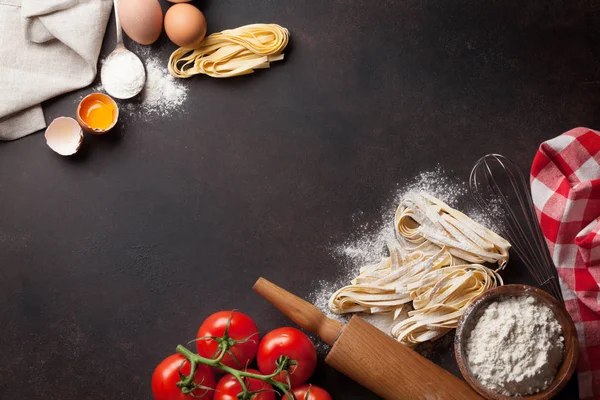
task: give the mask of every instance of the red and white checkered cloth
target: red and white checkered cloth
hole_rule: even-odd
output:
[[[579,383],[580,399],[600,399],[600,133],[586,128],[576,128],[542,144],[534,159],[531,172],[531,188],[534,205],[551,254],[558,271],[566,307],[576,325],[580,346],[580,358],[577,371]]]

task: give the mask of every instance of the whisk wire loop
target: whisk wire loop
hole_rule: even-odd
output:
[[[472,196],[484,212],[490,212],[494,208],[499,208],[504,222],[501,233],[510,241],[515,252],[522,261],[539,286],[545,289],[562,302],[562,295],[555,268],[537,218],[530,191],[529,185],[521,169],[511,160],[500,154],[488,154],[478,160],[471,171],[469,181],[469,187]],[[519,205],[514,208],[511,204]]]

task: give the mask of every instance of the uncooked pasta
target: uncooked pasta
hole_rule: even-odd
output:
[[[255,69],[269,68],[271,62],[282,60],[284,56],[283,52],[289,42],[289,31],[285,28],[275,24],[252,24],[216,33],[205,38],[197,49],[181,48],[172,53],[169,62],[169,72],[174,76],[180,78],[188,78],[197,74],[204,74],[217,78],[225,78],[253,73]]]
[[[456,328],[459,319],[465,308],[473,299],[489,289],[502,285],[502,278],[494,271],[482,265],[470,264],[471,265],[449,266],[432,272],[423,277],[421,282],[412,285],[407,289],[410,291],[413,302],[414,311],[407,312],[409,317],[392,327],[391,334],[399,341],[410,346],[429,340],[435,340],[452,329]]]
[[[425,242],[430,242],[440,246],[445,246],[451,254],[465,261],[476,263],[488,262],[493,263],[498,263],[499,269],[503,269],[508,259],[508,252],[510,245],[507,241],[492,231],[475,222],[462,213],[450,207],[441,201],[426,193],[420,193],[419,195],[407,197],[398,207],[394,221],[399,240],[409,249],[414,248]]]
[[[401,313],[403,305],[412,301],[410,293],[406,288],[412,283],[417,282],[427,273],[440,268],[450,262],[450,257],[445,249],[437,249],[438,253],[432,255],[419,251],[413,253],[407,258],[403,259],[399,257],[397,248],[390,246],[390,252],[393,256],[383,258],[380,263],[364,268],[359,276],[352,280],[351,285],[339,289],[330,299],[329,306],[333,313],[364,312],[373,313],[392,312]]]
[[[394,220],[398,242],[388,244],[389,254],[378,263],[362,267],[358,276],[331,296],[328,304],[331,311],[338,314],[358,312],[376,313],[392,313],[395,321],[408,304],[412,304],[413,310],[408,312],[408,317],[393,326],[390,333],[402,343],[411,346],[425,341],[437,339],[455,327],[466,306],[478,295],[489,289],[504,284],[496,271],[479,264],[480,262],[497,263],[502,270],[508,260],[509,243],[501,237],[435,198],[425,193],[404,198],[398,209]]]

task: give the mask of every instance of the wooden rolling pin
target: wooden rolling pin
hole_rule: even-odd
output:
[[[333,346],[324,362],[387,400],[460,400],[483,399],[467,385],[468,384],[395,340],[359,317],[354,316],[347,325],[329,318],[314,306],[263,278],[259,278],[253,289],[301,327],[320,336],[326,343]]]

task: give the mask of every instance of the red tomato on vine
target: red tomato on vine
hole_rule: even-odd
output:
[[[237,379],[233,375],[229,374],[220,379],[216,387],[214,400],[238,400],[238,394],[242,393],[242,387]],[[249,392],[260,392],[253,395],[249,399],[256,400],[275,400],[276,396],[271,385],[261,380],[249,378],[243,378],[245,384]],[[259,371],[248,369],[247,372],[259,374]]]
[[[180,373],[187,376],[191,373],[191,367],[189,362],[182,354],[174,354],[163,360],[156,368],[152,377],[152,390],[155,400],[192,400],[196,397],[202,397],[203,400],[213,400],[213,390],[215,387],[215,378],[211,369],[205,365],[198,365],[193,382],[199,387],[192,390],[192,395],[183,393],[182,389],[176,385],[181,380]]]
[[[328,392],[318,386],[306,384],[295,388],[292,392],[297,400],[332,400],[332,398]]]
[[[223,358],[221,362],[229,367],[237,369],[244,369],[253,361],[257,351],[259,340],[259,334],[258,329],[255,323],[251,318],[244,314],[236,311],[222,311],[213,314],[204,321],[198,331],[196,343],[198,354],[203,357],[213,359],[218,355],[221,348],[219,343],[224,340],[229,344],[230,348]]]
[[[317,357],[316,350],[313,343],[304,333],[297,329],[289,327],[285,327],[271,331],[264,337],[260,343],[257,356],[257,363],[260,371],[264,374],[268,374],[272,373],[277,369],[276,362],[282,356],[287,356],[297,364],[289,367],[289,376],[291,387],[295,387],[307,381],[313,373],[316,367],[317,361]],[[284,371],[278,376],[273,379],[286,384],[286,375]]]

